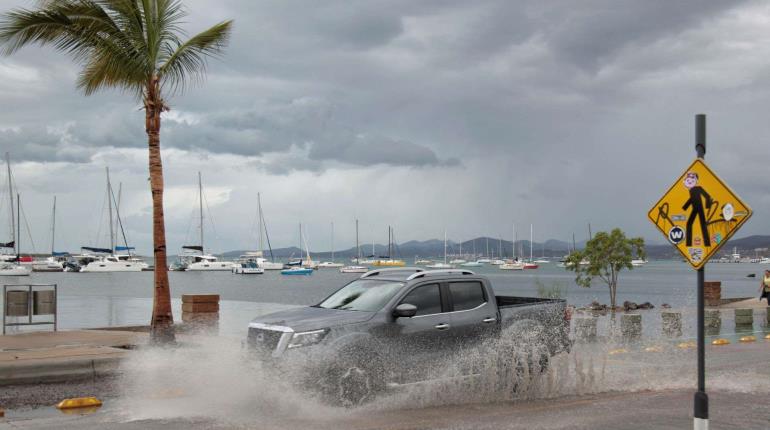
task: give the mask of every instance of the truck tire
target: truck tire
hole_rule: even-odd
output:
[[[337,359],[330,363],[323,373],[321,384],[322,395],[325,401],[335,406],[354,407],[370,402],[385,389],[384,369],[376,355],[363,350],[351,350],[340,353]]]

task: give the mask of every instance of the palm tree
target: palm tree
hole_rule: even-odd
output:
[[[5,54],[10,55],[30,44],[49,45],[68,54],[82,66],[76,85],[88,95],[105,88],[118,88],[142,101],[145,112],[145,128],[148,138],[150,183],[153,205],[154,277],[154,294],[151,337],[155,343],[174,342],[174,336],[167,263],[163,201],[163,175],[160,148],[161,113],[170,109],[162,94],[176,94],[184,90],[189,82],[200,82],[204,76],[208,58],[219,56],[230,38],[232,20],[221,22],[185,41],[181,23],[186,13],[180,0],[39,0],[35,10],[17,8],[0,16],[0,42],[3,46]]]

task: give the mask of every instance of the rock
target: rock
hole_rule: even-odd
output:
[[[755,278],[756,276],[756,274],[755,273],[751,273],[749,274],[745,277],[751,278]]]
[[[672,307],[669,304],[665,303],[661,305],[661,308],[665,309],[669,309]]]
[[[652,309],[655,307],[649,302],[645,302],[637,307],[640,309]]]

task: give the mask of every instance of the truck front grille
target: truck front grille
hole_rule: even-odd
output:
[[[276,349],[283,334],[283,332],[261,328],[250,327],[248,333],[248,339],[247,337],[248,346],[258,352],[268,355],[273,353]]]

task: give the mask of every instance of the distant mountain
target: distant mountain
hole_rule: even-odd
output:
[[[480,237],[459,243],[449,242],[446,250],[449,256],[459,256],[461,252],[465,258],[470,258],[474,253],[479,258],[484,256],[499,257],[502,249],[502,258],[511,258],[511,241],[488,237]],[[412,240],[396,245],[392,253],[394,257],[412,261],[415,257],[444,258],[444,241],[437,238],[424,241]],[[756,254],[767,255],[770,248],[770,235],[756,235],[731,240],[723,247],[723,252],[732,253],[733,246],[743,255],[752,256]],[[543,243],[533,242],[533,256],[538,257],[544,255],[550,258],[559,258],[567,254],[572,244],[562,241],[551,239]],[[680,257],[670,244],[655,244],[646,246],[648,258],[655,259],[672,259]],[[293,257],[300,258],[305,252],[296,247],[273,249],[275,259],[283,261]],[[354,247],[335,251],[335,260],[349,259],[357,255]],[[529,256],[529,240],[516,241],[516,255]],[[374,256],[385,256],[389,252],[386,245],[376,244],[374,248]],[[317,260],[326,260],[331,258],[331,252],[315,252],[311,251],[311,256]],[[247,251],[235,250],[222,254],[227,259],[233,259]],[[361,256],[372,255],[372,245],[361,245]],[[585,246],[585,242],[577,242],[577,246],[580,250]]]

